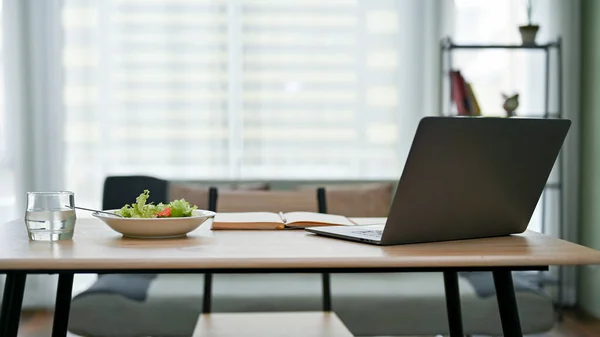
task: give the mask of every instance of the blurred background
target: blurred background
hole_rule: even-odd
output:
[[[459,70],[473,88],[483,116],[505,116],[503,95],[520,94],[517,115],[548,118],[561,117],[572,119],[573,125],[560,161],[549,182],[558,188],[547,189],[528,228],[600,249],[599,215],[595,210],[600,190],[597,162],[600,103],[597,99],[600,28],[595,21],[600,13],[598,0],[533,0],[532,21],[540,27],[535,41],[541,48],[510,48],[523,44],[518,27],[529,22],[526,0],[304,0],[259,1],[247,0],[2,0],[0,117],[0,224],[23,216],[26,191],[72,190],[80,207],[101,208],[103,182],[107,176],[144,174],[174,181],[223,182],[311,182],[338,180],[357,182],[398,181],[417,124],[423,116],[459,114],[449,95],[449,70]],[[575,307],[600,318],[600,274],[594,268],[571,269],[552,270],[535,281],[546,284],[556,306]],[[28,279],[25,304],[33,308],[53,305],[55,280],[47,276]],[[81,291],[95,280],[95,276],[78,276],[75,287]]]

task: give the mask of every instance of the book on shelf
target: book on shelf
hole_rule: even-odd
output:
[[[471,83],[467,82],[459,70],[454,70],[450,72],[452,102],[453,101],[455,103],[457,110],[458,116],[481,116],[481,111],[477,100]]]
[[[217,213],[214,217],[212,224],[212,229],[274,229],[301,228],[321,226],[345,226],[356,225],[351,220],[344,216],[310,212],[290,212],[286,213],[260,212],[227,212],[223,213]]]
[[[451,80],[451,89],[452,99],[456,105],[458,116],[466,116],[470,115],[470,108],[465,85],[464,84],[464,79],[461,74],[459,70],[455,70],[450,72]]]
[[[467,82],[465,82],[467,94],[467,97],[470,103],[471,113],[472,116],[479,116],[481,115],[481,111],[473,89],[471,83]]]

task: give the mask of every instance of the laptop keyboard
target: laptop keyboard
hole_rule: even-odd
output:
[[[366,236],[380,238],[382,235],[383,230],[359,230],[357,231],[353,231],[353,233],[360,234]]]

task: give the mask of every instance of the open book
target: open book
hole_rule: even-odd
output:
[[[286,213],[256,212],[239,212],[237,213],[217,213],[214,218],[212,224],[212,229],[271,229],[300,228],[320,226],[347,225],[354,225],[356,224],[344,216],[318,213],[308,212],[290,212]]]

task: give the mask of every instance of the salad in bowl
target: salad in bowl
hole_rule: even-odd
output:
[[[160,203],[156,205],[152,203],[147,203],[147,199],[149,198],[150,194],[149,190],[144,190],[136,199],[136,203],[131,205],[127,204],[120,209],[114,212],[116,214],[126,218],[167,218],[190,217],[193,215],[193,211],[199,207],[192,205],[184,199],[174,200],[167,204]]]
[[[215,215],[214,212],[206,210],[199,210],[197,206],[191,204],[184,199],[174,200],[166,204],[162,203],[156,204],[147,202],[150,195],[149,190],[145,190],[136,198],[135,203],[124,205],[121,209],[115,210],[111,210],[101,213],[93,213],[92,215],[101,220],[111,228],[126,237],[139,238],[171,238],[184,236],[197,228],[207,220]]]

